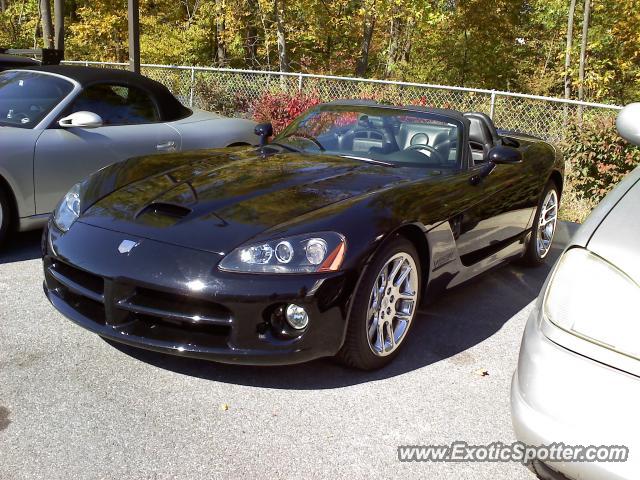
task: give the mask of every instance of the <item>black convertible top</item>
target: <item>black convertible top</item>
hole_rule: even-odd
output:
[[[154,98],[160,111],[162,120],[169,121],[187,116],[191,112],[183,106],[165,86],[160,83],[142,75],[126,70],[69,65],[53,65],[51,66],[44,66],[26,67],[21,69],[52,73],[64,76],[80,84],[83,88],[96,83],[111,83],[134,86],[143,89]]]
[[[30,66],[39,65],[39,62],[30,58],[7,54],[0,54],[0,70],[5,69],[12,68],[16,68],[26,66]]]
[[[464,125],[468,125],[468,120],[462,112],[450,109],[434,108],[425,106],[415,105],[393,105],[380,103],[374,100],[360,99],[340,99],[319,105],[360,106],[367,106],[411,111],[416,112],[428,113],[448,117],[458,121]]]

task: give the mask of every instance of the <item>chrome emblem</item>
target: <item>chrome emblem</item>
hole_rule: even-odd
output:
[[[129,253],[136,247],[141,243],[139,242],[138,242],[130,240],[123,240],[120,244],[118,248],[119,253],[123,254],[127,254]]]

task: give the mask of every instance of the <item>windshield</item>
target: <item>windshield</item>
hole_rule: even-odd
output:
[[[33,128],[67,95],[73,90],[73,83],[58,77],[29,71],[7,71],[0,73],[0,126],[8,126],[24,128]]]
[[[334,155],[393,166],[439,168],[456,168],[460,165],[458,148],[461,129],[455,120],[440,114],[366,105],[357,106],[323,105],[311,110],[299,117],[280,134],[275,138],[273,143],[295,150],[323,154]]]

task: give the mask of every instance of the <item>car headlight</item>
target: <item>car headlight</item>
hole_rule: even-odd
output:
[[[640,322],[637,315],[640,310],[640,288],[633,280],[607,261],[583,248],[574,248],[567,251],[559,261],[548,287],[544,302],[544,314],[555,325],[573,334],[621,353],[640,359]]]
[[[56,226],[63,232],[67,232],[78,218],[80,214],[81,204],[80,194],[81,188],[81,184],[79,183],[74,185],[64,197],[55,210],[53,219]]]
[[[336,271],[341,267],[346,250],[346,244],[343,236],[333,231],[313,234],[299,235],[262,242],[249,244],[239,247],[226,256],[219,265],[220,270],[251,273],[307,273]]]

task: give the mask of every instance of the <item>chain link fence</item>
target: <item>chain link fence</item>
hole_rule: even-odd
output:
[[[498,128],[527,133],[553,142],[565,139],[568,124],[577,119],[586,119],[598,117],[614,117],[621,107],[609,105],[498,91],[447,86],[307,74],[197,67],[158,65],[143,65],[141,73],[162,83],[186,105],[217,112],[226,115],[250,117],[254,106],[265,93],[279,93],[284,92],[294,95],[309,95],[324,101],[339,99],[372,99],[385,103],[400,105],[414,104],[432,107],[483,112],[492,117]],[[116,68],[127,68],[127,64],[79,61],[70,63]]]

